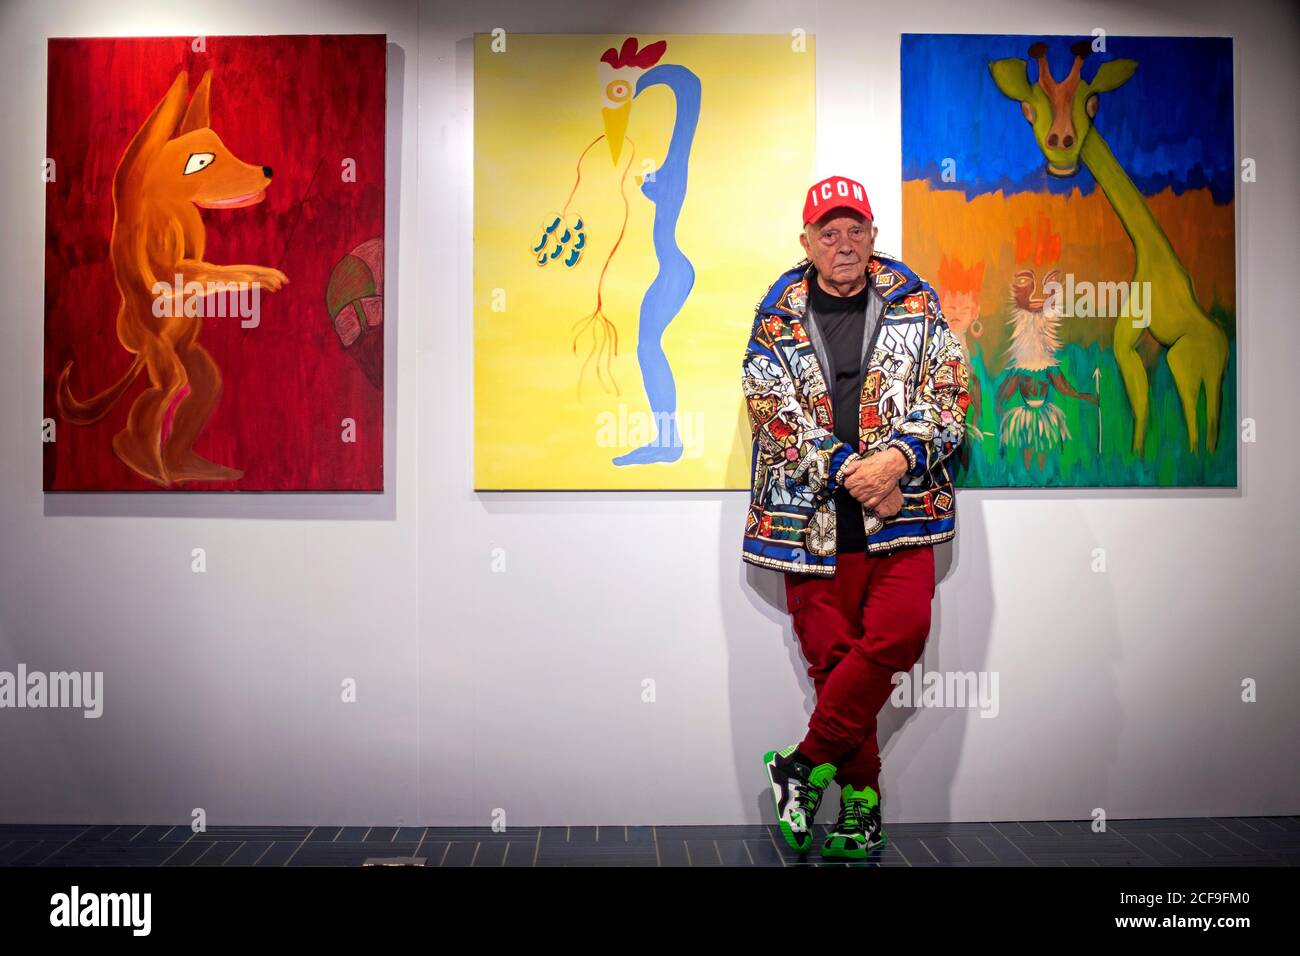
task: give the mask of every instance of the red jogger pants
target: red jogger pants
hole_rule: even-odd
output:
[[[816,703],[800,751],[816,765],[829,761],[837,767],[836,781],[856,787],[870,786],[879,792],[880,757],[876,731],[877,714],[893,692],[893,674],[910,670],[921,657],[930,630],[932,601],[936,585],[933,545],[902,548],[889,554],[847,553],[837,555],[837,568],[832,578],[786,573],[787,607],[816,691]]]

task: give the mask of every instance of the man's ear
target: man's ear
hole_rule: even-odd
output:
[[[989,70],[995,83],[1003,94],[1009,98],[1022,102],[1028,100],[1030,93],[1026,61],[1019,58],[1004,58],[989,63]]]
[[[188,108],[176,132],[178,136],[197,129],[205,128],[210,126],[210,91],[212,75],[212,71],[208,70],[204,74],[190,101]]]

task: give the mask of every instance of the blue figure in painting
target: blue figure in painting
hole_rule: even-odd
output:
[[[674,462],[683,455],[683,443],[679,432],[675,380],[661,341],[667,328],[682,309],[693,287],[696,271],[677,243],[676,230],[686,193],[690,153],[698,121],[701,97],[701,81],[692,71],[680,65],[659,64],[668,44],[662,39],[639,49],[636,37],[628,37],[618,49],[607,48],[598,65],[604,131],[579,154],[575,184],[559,213],[550,215],[530,250],[539,266],[558,261],[570,269],[580,262],[587,240],[587,227],[580,215],[568,213],[581,181],[582,163],[595,144],[605,138],[614,168],[619,169],[625,145],[630,147],[619,174],[619,188],[624,208],[623,222],[600,271],[594,312],[574,323],[573,351],[576,356],[579,342],[589,335],[590,345],[579,376],[579,398],[584,374],[593,363],[598,381],[607,392],[620,394],[612,372],[612,357],[617,354],[618,338],[616,326],[603,310],[603,289],[606,272],[626,233],[629,209],[625,185],[634,160],[637,146],[626,133],[633,100],[651,87],[664,86],[674,93],[675,118],[665,161],[638,177],[642,192],[655,208],[652,238],[658,269],[641,302],[637,356],[655,431],[647,443],[611,460],[616,465]]]
[[[601,61],[606,99],[604,114],[607,139],[615,165],[621,151],[633,99],[652,87],[663,85],[674,93],[676,114],[666,159],[643,179],[641,190],[655,206],[652,238],[659,269],[641,303],[637,356],[656,431],[648,444],[612,459],[615,465],[676,461],[682,454],[682,443],[677,426],[676,389],[672,371],[662,346],[663,333],[682,308],[694,284],[695,270],[676,242],[676,230],[687,188],[689,157],[699,115],[701,87],[698,77],[684,66],[658,63],[666,49],[666,41],[656,41],[638,52],[636,38],[630,36],[619,51],[607,50]]]

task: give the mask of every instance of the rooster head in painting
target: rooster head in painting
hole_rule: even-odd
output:
[[[660,40],[639,49],[636,37],[628,37],[619,49],[608,48],[602,56],[598,65],[598,77],[602,90],[604,128],[613,163],[617,165],[626,134],[632,103],[640,76],[658,62],[666,50],[666,41]]]

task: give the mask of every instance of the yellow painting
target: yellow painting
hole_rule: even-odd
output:
[[[800,260],[799,212],[815,163],[815,51],[813,38],[785,35],[480,35],[475,46],[474,276],[475,486],[478,490],[737,489],[747,488],[750,438],[740,387],[740,365],[757,303],[777,277]]]

